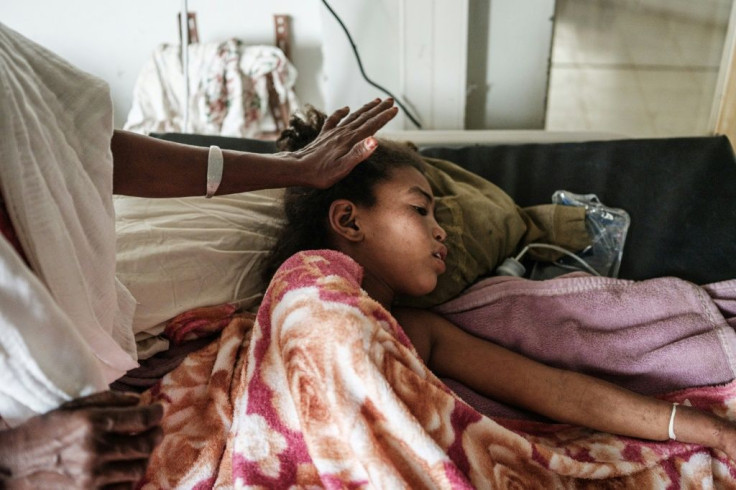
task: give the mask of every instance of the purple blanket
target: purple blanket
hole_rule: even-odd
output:
[[[469,332],[549,365],[591,374],[644,394],[658,395],[688,387],[723,384],[736,378],[736,279],[700,287],[679,279],[667,277],[636,282],[625,280],[571,274],[546,281],[534,281],[512,277],[492,277],[478,283],[453,300],[437,307],[436,311]],[[453,380],[444,380],[461,396],[478,410],[490,416],[524,418],[530,415],[478,395]]]

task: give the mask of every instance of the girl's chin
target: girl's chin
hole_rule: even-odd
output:
[[[417,286],[414,291],[408,294],[409,296],[418,297],[427,295],[431,293],[436,289],[437,285],[437,279],[430,284],[425,284]]]

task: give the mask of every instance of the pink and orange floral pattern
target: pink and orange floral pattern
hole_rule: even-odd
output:
[[[256,318],[236,314],[219,339],[191,356],[146,395],[146,401],[159,401],[165,405],[164,440],[155,453],[141,488],[638,488],[736,488],[736,465],[718,451],[676,442],[658,443],[617,436],[566,425],[517,420],[493,420],[483,416],[464,403],[425,367],[394,317],[361,290],[362,269],[351,259],[334,251],[301,252],[287,261],[275,276]],[[667,398],[733,417],[736,409],[736,383],[721,386],[691,389],[672,394]]]

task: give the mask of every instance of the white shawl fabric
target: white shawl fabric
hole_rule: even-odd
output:
[[[278,47],[261,45],[250,46],[235,38],[223,42],[191,44],[188,51],[189,99],[185,99],[180,46],[167,44],[159,45],[143,68],[135,84],[132,106],[123,129],[144,134],[155,132],[188,132],[226,136],[254,138],[279,129],[269,107],[275,95],[279,105],[290,114],[300,106],[294,88],[298,72]],[[275,94],[269,92],[267,75],[271,77]],[[184,110],[185,102],[189,111],[186,128],[184,122]]]
[[[137,365],[131,323],[135,300],[115,278],[115,232],[112,199],[112,157],[109,145],[112,133],[112,107],[107,84],[77,69],[58,57],[0,23],[0,136],[0,187],[7,209],[32,269],[28,268],[5,239],[0,238],[0,417],[13,426],[35,414],[46,412],[68,399],[107,388],[107,384]]]

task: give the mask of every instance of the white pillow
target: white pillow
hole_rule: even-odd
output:
[[[136,298],[137,306],[132,327],[138,339],[160,334],[163,328],[162,322],[192,308],[236,302],[246,309],[254,307],[259,303],[266,286],[261,280],[262,265],[284,222],[282,205],[283,189],[274,189],[205,199],[201,197],[148,199],[114,195],[117,237],[117,276]]]

